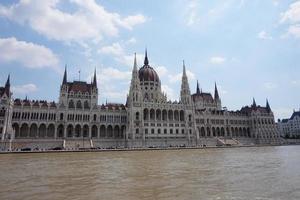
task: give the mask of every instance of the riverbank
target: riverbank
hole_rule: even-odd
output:
[[[274,144],[263,144],[259,145],[250,145],[230,146],[209,146],[205,147],[201,146],[195,147],[166,147],[168,148],[163,147],[143,148],[115,148],[97,149],[97,148],[68,150],[41,150],[21,151],[1,151],[0,154],[19,154],[38,153],[58,153],[79,152],[104,152],[125,151],[144,151],[173,150],[180,150],[199,149],[203,149],[201,150],[208,149],[215,149],[238,148],[260,147],[273,146],[289,146],[300,145],[300,144],[280,144],[282,145]]]

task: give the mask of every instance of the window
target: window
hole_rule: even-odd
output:
[[[94,114],[93,119],[95,122],[97,120],[97,116],[98,115]]]
[[[63,113],[60,113],[60,120],[63,120],[64,116]]]

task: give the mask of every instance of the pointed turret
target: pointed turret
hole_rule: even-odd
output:
[[[219,100],[219,95],[216,82],[215,83],[215,87],[214,98],[215,100]]]
[[[96,67],[94,71],[93,85],[93,86],[97,88],[97,82],[96,71]]]
[[[256,109],[256,102],[254,97],[253,100],[252,107],[255,107]]]
[[[10,75],[9,73],[5,86],[5,88],[10,88]]]
[[[140,102],[142,99],[140,84],[139,74],[138,69],[136,57],[136,53],[135,52],[134,59],[134,64],[132,72],[132,76],[131,81],[129,93],[129,103],[134,102]],[[145,59],[146,61],[146,58]]]
[[[266,101],[266,108],[268,112],[271,112],[271,109],[267,98]]]
[[[201,93],[198,81],[197,79],[197,85],[196,94],[200,94]]]
[[[180,99],[182,103],[186,104],[190,104],[191,102],[191,96],[189,86],[188,79],[186,73],[186,69],[184,59],[183,61],[183,72],[182,76],[181,91],[181,96],[180,94],[181,99]]]
[[[145,55],[144,64],[145,66],[149,65],[149,62],[147,54],[147,48],[145,51]]]
[[[67,82],[67,65],[65,65],[65,69],[64,73],[63,80],[62,84],[66,84]]]

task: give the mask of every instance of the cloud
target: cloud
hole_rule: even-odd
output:
[[[265,89],[270,90],[276,89],[278,86],[276,83],[269,82],[265,82],[263,85]]]
[[[155,70],[160,77],[161,77],[165,76],[168,72],[167,68],[164,66],[157,66],[159,67],[155,67]]]
[[[129,71],[121,71],[115,68],[109,67],[110,68],[105,68],[101,70],[98,76],[100,80],[98,81],[111,82],[113,80],[118,80],[129,81],[131,77],[131,72]]]
[[[216,57],[211,57],[210,59],[210,63],[213,64],[218,65],[223,64],[226,60],[226,58],[218,56],[214,56]]]
[[[268,33],[267,32],[263,30],[264,31],[259,32],[258,34],[258,38],[264,40],[271,40],[272,38],[272,36],[268,35]]]
[[[179,74],[172,75],[168,75],[169,81],[171,83],[180,82],[182,78],[182,73],[177,73]],[[186,73],[189,80],[189,81],[191,80],[195,80],[195,74],[188,70],[187,69]]]
[[[197,22],[198,18],[198,2],[196,0],[192,0],[187,4],[186,13],[186,23],[188,26],[192,26],[193,25]]]
[[[129,30],[132,30],[134,26],[144,23],[146,19],[143,15],[139,14],[122,17],[117,13],[107,11],[105,8],[94,0],[72,0],[62,2],[67,3],[75,10],[73,12],[69,12],[60,10],[60,6],[61,0],[20,0],[19,2],[8,6],[0,5],[0,15],[18,23],[24,25],[29,25],[34,30],[40,34],[46,36],[47,38],[62,41],[70,41],[74,42],[92,39],[95,41],[100,41],[105,36],[117,36],[121,27]]]
[[[288,10],[283,13],[281,13],[281,16],[280,23],[285,23],[289,24],[289,27],[287,31],[282,37],[283,38],[285,38],[290,35],[296,38],[300,38],[300,1],[296,1],[298,2],[295,2],[290,5]]]
[[[130,55],[126,54],[126,53],[123,47],[120,43],[116,42],[111,45],[102,47],[102,48],[98,50],[98,54],[99,53],[105,54],[113,56],[114,60],[115,60],[120,63],[130,67],[132,67],[134,62],[134,54]],[[136,54],[137,60],[138,65],[142,63],[144,58],[144,55],[142,54]]]
[[[299,1],[292,3],[289,7],[289,8],[286,12],[282,13],[281,12],[281,16],[280,23],[287,23],[285,22],[292,23],[298,23],[300,20],[300,1]]]
[[[37,91],[38,89],[36,85],[31,83],[29,84],[21,85],[17,86],[13,86],[12,88],[12,92],[19,95],[23,95],[26,94],[26,95]]]
[[[292,109],[288,108],[272,108],[272,105],[271,108],[275,116],[275,120],[279,118],[279,119],[283,119],[288,118],[292,115]]]
[[[161,85],[162,91],[167,94],[167,98],[168,100],[172,100],[173,101],[178,100],[177,94],[176,96],[175,93],[173,89],[167,85]]]
[[[46,67],[51,68],[58,69],[58,65],[59,61],[58,57],[49,49],[44,46],[36,44],[30,42],[20,41],[13,37],[9,37],[11,38],[0,38],[0,62],[8,63],[12,62],[16,62],[21,64],[29,68],[44,68]]]

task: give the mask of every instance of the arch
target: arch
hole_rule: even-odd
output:
[[[230,137],[230,131],[229,127],[226,127],[226,136],[229,137]]]
[[[135,114],[135,120],[139,120],[140,118],[140,114],[141,113],[137,112]]]
[[[126,131],[126,127],[124,124],[121,128],[121,130],[120,137],[123,138],[125,137]]]
[[[36,137],[37,137],[38,128],[36,123],[32,123],[34,124],[31,124],[30,128],[29,137],[33,138]]]
[[[120,138],[120,129],[118,125],[117,124],[114,128],[114,138]]]
[[[83,127],[83,128],[82,132],[84,133],[82,133],[83,137],[89,137],[89,126],[85,124]]]
[[[75,127],[75,137],[81,137],[81,127],[78,123]]]
[[[64,136],[64,125],[60,124],[57,129],[57,137],[59,138],[63,138]]]
[[[106,127],[103,125],[101,125],[100,128],[100,138],[105,138],[106,136]]]
[[[20,134],[21,137],[28,137],[28,133],[29,129],[28,124],[25,123],[21,125]]]
[[[207,136],[210,137],[211,137],[211,132],[209,127],[207,127]]]
[[[201,127],[200,132],[201,137],[205,137],[205,128],[203,127]]]
[[[231,131],[232,137],[235,137],[235,132],[233,127],[231,127]]]
[[[156,111],[156,120],[159,120],[160,122],[161,118],[161,111],[162,110],[158,109]]]
[[[80,100],[78,100],[76,104],[76,109],[82,109],[82,104]]]
[[[20,136],[20,129],[19,124],[15,123],[12,125],[12,127],[15,132],[15,138],[19,138]]]
[[[162,112],[162,119],[163,121],[167,121],[167,116],[168,118],[167,113],[167,111],[164,109]]]
[[[149,112],[147,108],[145,108],[143,112],[144,117],[143,115],[144,119],[145,120],[149,120]]]
[[[47,133],[47,137],[52,138],[54,138],[55,130],[55,125],[54,124],[50,124],[49,126],[48,124]]]
[[[225,137],[225,131],[224,127],[221,127],[221,136],[224,137]]]
[[[182,109],[180,112],[180,121],[184,121],[184,111]]]
[[[220,128],[218,126],[216,129],[216,133],[217,137],[220,137],[221,136],[220,132]]]
[[[169,121],[173,121],[173,112],[174,111],[170,110],[168,112],[168,117]]]
[[[84,101],[84,109],[90,109],[90,107],[88,101]]]
[[[240,126],[239,131],[239,137],[242,137],[243,135],[242,128]]]
[[[175,121],[179,121],[179,112],[180,111],[176,110],[174,112],[174,119]]]
[[[75,101],[71,100],[69,102],[69,108],[73,109],[74,108],[75,108],[74,102]]]
[[[93,138],[97,138],[98,136],[98,127],[95,125],[92,126],[92,130],[91,137]]]
[[[45,138],[46,136],[46,125],[45,124],[41,124],[39,127],[39,133],[38,134],[40,138]]]
[[[247,128],[247,133],[248,137],[252,137],[251,136],[250,128]]]
[[[111,125],[110,124],[107,128],[107,136],[108,138],[112,138],[113,136],[113,129]]]
[[[212,127],[212,136],[215,137],[216,137],[216,132],[215,127]]]
[[[74,137],[74,129],[72,124],[69,124],[67,128],[67,137]]]
[[[152,109],[150,111],[150,120],[155,120],[155,111],[156,110]]]
[[[238,129],[236,126],[235,131],[235,137],[238,137],[239,136]]]

